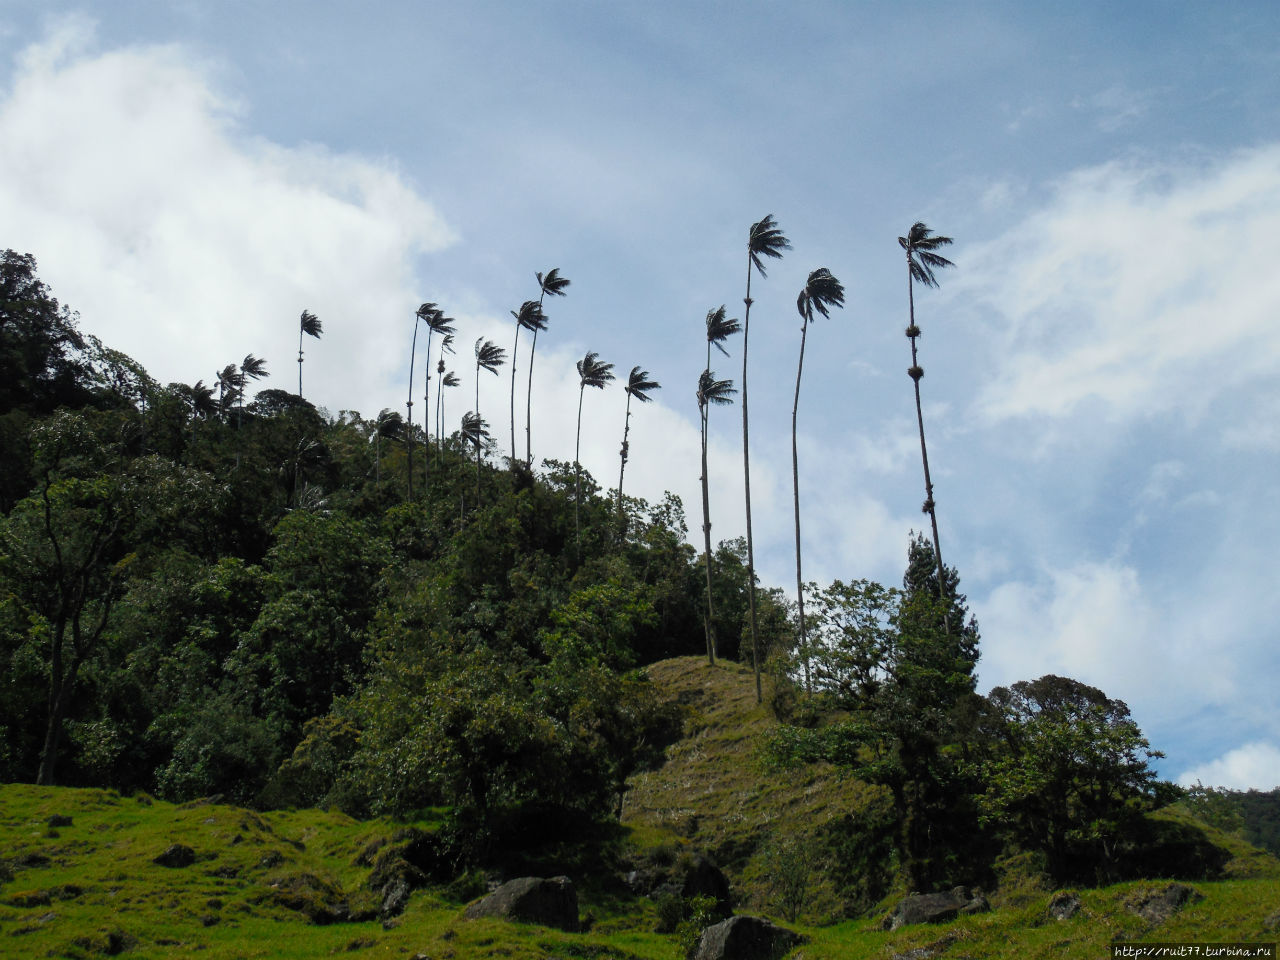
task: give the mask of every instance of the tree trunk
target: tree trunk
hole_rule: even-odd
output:
[[[707,598],[706,620],[704,625],[709,665],[715,666],[717,651],[715,631],[712,586],[711,524],[709,516],[709,489],[707,456],[708,436],[708,404],[703,403],[701,414],[701,461],[702,471],[701,480],[703,513],[704,551]]]
[[[620,452],[621,464],[619,478],[617,502],[617,510],[619,518],[619,524],[620,536],[625,537],[626,529],[626,521],[623,509],[623,482],[628,455],[629,419],[629,408],[631,397],[631,391],[627,391],[626,412],[624,423],[624,435]]]
[[[753,666],[758,704],[762,702],[760,659],[757,624],[756,587],[755,581],[750,482],[747,371],[749,318],[752,301],[750,294],[752,264],[749,250],[743,330],[743,366],[741,390],[742,405],[744,474],[749,610],[749,621]]]
[[[575,444],[575,498],[574,505],[576,549],[580,560],[581,553],[580,546],[580,521],[579,516],[580,492],[580,438],[581,416],[585,386],[585,381],[580,386],[580,398],[578,410]]]
[[[520,324],[517,319],[515,342],[514,340],[511,364],[512,368],[511,379],[510,414],[511,440],[511,463],[514,468],[517,457],[516,448],[514,394],[516,379],[518,352],[518,343],[520,328]]]
[[[415,366],[416,338],[419,320],[415,314],[413,338],[411,344],[411,360],[409,382],[409,396],[407,402],[407,416],[406,431],[407,445],[408,491],[408,501],[413,502],[413,452],[412,411],[413,404],[412,395],[414,370]]]
[[[800,649],[804,665],[805,685],[806,692],[812,691],[806,629],[804,615],[804,600],[801,559],[801,530],[798,471],[797,428],[798,404],[804,353],[809,318],[806,314],[802,327],[802,338],[793,406],[792,423],[793,496],[794,502],[796,565],[798,608],[798,618]]]

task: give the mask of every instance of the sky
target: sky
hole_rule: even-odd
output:
[[[1074,677],[1126,702],[1154,748],[1163,778],[1243,789],[1280,786],[1280,561],[1276,471],[1280,442],[1280,273],[1265,259],[1280,218],[1280,5],[1136,0],[1124,4],[723,2],[302,0],[197,2],[0,0],[0,246],[36,255],[43,279],[91,333],[142,362],[157,381],[194,383],[250,353],[268,359],[269,387],[296,389],[298,314],[316,312],[325,332],[305,345],[303,395],[331,413],[405,408],[414,309],[431,300],[459,322],[448,420],[476,407],[475,341],[514,345],[512,310],[538,294],[535,274],[557,266],[572,286],[547,306],[534,364],[532,453],[572,462],[579,388],[574,361],[595,350],[622,375],[638,364],[663,385],[649,405],[633,407],[625,492],[657,501],[667,489],[682,497],[693,532],[701,525],[696,381],[705,361],[704,315],[720,305],[742,318],[749,225],[772,213],[793,247],[753,280],[749,362],[753,531],[763,580],[795,592],[790,435],[801,337],[795,299],[810,270],[826,266],[845,284],[846,305],[809,327],[797,411],[804,579],[901,581],[910,531],[928,529],[907,340],[906,264],[897,240],[917,220],[953,240],[937,289],[915,289],[923,406],[944,558],[957,569],[982,633],[981,691],[1050,673]],[[711,412],[711,517],[716,541],[745,533],[740,407]],[[615,487],[626,396],[617,384],[584,398],[581,461],[604,488]],[[479,406],[504,454],[510,446],[510,367],[480,377]],[[711,362],[718,377],[742,382],[742,337]],[[522,382],[528,371],[527,338],[515,364]]]

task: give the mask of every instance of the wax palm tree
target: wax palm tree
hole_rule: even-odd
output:
[[[725,356],[729,355],[723,344],[729,337],[741,331],[742,327],[738,320],[727,318],[726,307],[722,304],[720,307],[709,311],[706,316],[706,330],[707,348],[706,369],[710,369],[711,349],[713,345]]]
[[[516,333],[512,356],[510,407],[511,445],[511,464],[515,466],[516,458],[514,391],[516,379],[519,331],[523,329],[535,332],[546,328],[546,319],[543,315],[541,301],[525,301],[518,311],[510,311],[516,322]]]
[[[425,438],[424,443],[424,493],[428,490],[430,453],[429,414],[430,371],[430,362],[431,342],[433,335],[438,333],[451,341],[455,331],[454,325],[456,321],[452,318],[445,316],[441,310],[435,309],[422,318],[428,327],[427,354],[425,368],[423,429]]]
[[[408,500],[413,501],[413,420],[412,415],[413,399],[412,395],[416,353],[416,339],[420,323],[441,312],[435,303],[425,302],[415,311],[413,325],[413,336],[411,342],[411,357],[408,396],[406,404],[407,413],[406,423],[408,479]]]
[[[203,380],[200,380],[188,390],[187,399],[190,409],[192,421],[192,442],[194,443],[196,436],[196,427],[197,421],[202,419],[206,420],[216,415],[218,411],[218,403],[214,398],[214,391],[212,387],[204,384]]]
[[[319,340],[322,333],[322,323],[316,315],[304,309],[300,317],[300,326],[298,360],[299,366],[299,387],[298,394],[301,398],[303,394],[302,367],[304,358],[303,351],[303,336],[308,335]]]
[[[441,349],[437,364],[437,373],[439,378],[443,378],[446,368],[444,354],[454,354],[453,344],[455,337],[455,333],[449,332],[442,335]],[[437,412],[435,416],[435,425],[438,444],[437,465],[441,462],[441,449],[443,445],[444,432],[444,420],[441,414],[440,407],[443,384],[438,382],[437,389]],[[457,386],[456,382],[450,386]]]
[[[622,495],[624,473],[629,454],[629,431],[630,403],[633,398],[642,403],[651,401],[650,392],[661,388],[657,381],[650,380],[648,372],[635,365],[631,370],[624,388],[627,396],[623,438],[620,452],[621,462],[618,490],[618,510],[620,529],[625,524]]]
[[[234,406],[241,395],[247,381],[235,363],[226,366],[216,374],[218,386],[218,406],[224,420],[227,420],[227,415],[230,409]]]
[[[749,605],[749,620],[757,698],[758,703],[762,702],[760,656],[757,623],[756,585],[751,507],[748,398],[748,344],[750,311],[752,306],[751,283],[753,268],[762,278],[766,276],[764,258],[780,259],[785,251],[790,249],[790,243],[770,213],[749,228],[746,294],[744,298],[742,400],[743,446]]]
[[[237,432],[240,428],[242,418],[245,389],[249,380],[258,380],[269,376],[266,369],[266,361],[250,354],[245,357],[239,368],[238,375],[239,384],[237,410]],[[239,468],[241,457],[241,440],[237,437],[236,452],[236,468]]]
[[[497,376],[499,367],[505,362],[505,351],[490,341],[481,338],[476,341],[474,349],[476,360],[475,393],[475,413],[479,418],[479,373],[483,369]],[[477,499],[479,496],[479,487],[481,452],[481,447],[477,444],[476,450],[477,458]]]
[[[924,372],[918,363],[917,341],[920,331],[914,320],[913,282],[936,288],[938,284],[933,271],[954,266],[952,262],[934,251],[953,242],[950,237],[937,236],[922,222],[915,222],[905,237],[899,237],[898,242],[905,252],[908,265],[909,325],[905,332],[911,343],[912,366],[907,371],[913,382],[926,494],[922,509],[930,516],[934,551],[937,567],[940,599],[946,604],[946,586],[936,518],[936,507],[927,456],[919,384]]]
[[[576,362],[576,368],[580,378],[580,398],[578,410],[575,446],[575,538],[580,553],[580,535],[579,506],[581,498],[580,487],[580,438],[581,416],[585,387],[590,386],[597,389],[602,389],[615,378],[612,372],[613,364],[600,361],[596,352],[590,350],[582,360]]]
[[[712,371],[708,367],[700,375],[697,393],[701,427],[701,476],[704,543],[704,554],[707,594],[707,609],[704,629],[709,663],[714,665],[717,653],[714,620],[711,563],[711,526],[709,508],[708,449],[708,414],[710,406],[732,404],[732,394],[737,392],[730,380],[716,380]]]
[[[442,464],[443,456],[444,438],[443,433],[445,420],[443,409],[443,388],[448,387],[453,388],[460,385],[460,380],[453,370],[443,372],[443,359],[440,364],[441,373],[438,388],[437,411],[439,425],[437,431],[438,441],[437,452],[438,450],[437,465]]]
[[[530,355],[526,407],[526,468],[532,468],[531,444],[531,397],[533,361],[538,331],[546,328],[547,318],[541,309],[546,296],[564,296],[566,288],[570,285],[570,280],[559,275],[559,267],[550,269],[546,274],[540,272],[535,275],[540,289],[539,307],[543,325],[534,329]]]
[[[807,328],[815,311],[826,319],[832,307],[844,307],[844,288],[826,267],[811,272],[797,300],[797,309],[803,319],[801,345],[792,418],[792,451],[798,608],[799,639],[804,665],[806,690],[811,690],[807,636],[804,614],[804,599],[801,566],[801,533],[798,476],[797,425],[798,404]]]

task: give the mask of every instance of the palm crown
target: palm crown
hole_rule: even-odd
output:
[[[829,316],[830,307],[844,307],[844,289],[841,283],[825,266],[811,272],[805,285],[797,298],[797,311],[807,321],[811,321],[815,310],[825,318]]]
[[[520,328],[531,331],[536,330],[545,330],[547,326],[547,320],[538,301],[524,301],[518,311],[510,311]]]
[[[309,311],[304,309],[300,317],[300,335],[305,334],[318,339],[321,335],[322,331],[322,323],[317,316]]]
[[[600,389],[616,378],[612,372],[613,364],[600,361],[596,352],[592,351],[586,354],[582,361],[576,361],[576,369],[579,374],[581,387],[590,386]]]
[[[629,374],[627,383],[624,389],[628,395],[641,402],[649,402],[652,398],[647,394],[651,391],[661,388],[657,381],[650,380],[648,371],[642,369],[638,366],[634,366]]]
[[[498,367],[505,362],[506,355],[505,350],[491,342],[482,338],[476,341],[475,351],[477,370],[482,368],[496,375]]]
[[[724,405],[732,403],[732,396],[737,392],[732,380],[716,380],[713,371],[706,369],[700,374],[697,393],[698,402],[700,407],[711,405]]]
[[[741,324],[737,319],[727,318],[725,305],[721,305],[718,309],[709,310],[706,316],[706,334],[708,343],[714,345],[722,354],[728,355],[722,344],[728,337],[742,331]]]
[[[781,258],[785,250],[790,249],[790,244],[771,214],[751,225],[748,244],[750,261],[762,277],[767,275],[761,257]]]
[[[950,237],[936,236],[925,223],[917,221],[910,229],[906,237],[899,237],[898,242],[907,253],[912,278],[925,285],[935,287],[939,286],[932,270],[955,266],[952,262],[934,251],[953,242]]]
[[[550,269],[545,275],[539,271],[536,275],[542,295],[565,296],[565,289],[570,283],[569,279],[560,276],[558,267]]]

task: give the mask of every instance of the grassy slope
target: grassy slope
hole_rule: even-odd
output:
[[[374,921],[315,925],[285,901],[336,895],[357,908],[377,905],[357,856],[373,841],[391,835],[398,826],[385,821],[360,823],[335,813],[309,811],[257,814],[214,803],[175,805],[101,791],[0,785],[0,957],[96,957],[123,947],[123,956],[140,958],[411,957],[419,953],[434,958],[509,957],[678,958],[674,938],[651,933],[656,912],[647,901],[625,901],[599,884],[581,883],[582,910],[596,919],[589,933],[569,934],[538,927],[462,919],[462,906],[437,891],[419,890],[391,930]],[[655,685],[691,708],[688,736],[670,749],[665,767],[637,777],[625,811],[632,849],[689,844],[713,851],[729,871],[744,912],[769,913],[770,895],[761,874],[761,850],[775,832],[804,834],[859,800],[864,787],[821,770],[782,774],[762,772],[756,760],[759,739],[772,723],[766,708],[756,707],[751,673],[731,663],[713,669],[689,657],[656,665],[649,671]],[[941,926],[882,932],[873,920],[798,927],[812,940],[800,950],[806,960],[884,957],[922,946],[945,958],[1010,956],[1041,958],[1104,956],[1111,939],[1275,941],[1280,909],[1280,864],[1235,838],[1219,838],[1236,855],[1226,880],[1193,884],[1206,898],[1155,928],[1125,910],[1125,904],[1153,882],[1082,891],[1083,911],[1068,922],[1048,919],[1046,908],[1051,892],[1029,884],[995,894],[996,911]],[[196,864],[171,870],[150,861],[175,841],[193,847]],[[71,816],[72,826],[49,828],[53,815]]]

